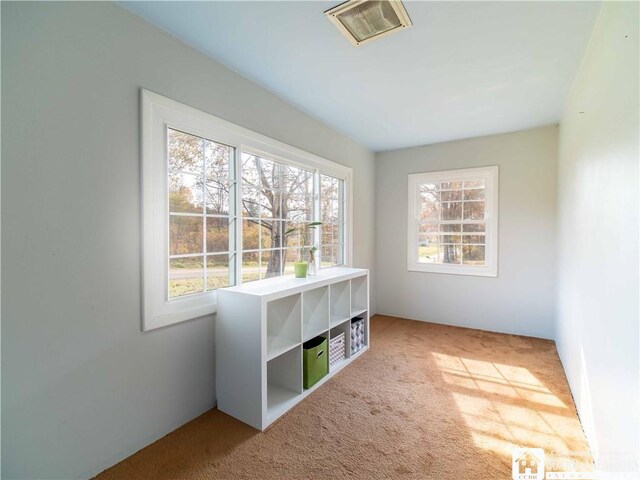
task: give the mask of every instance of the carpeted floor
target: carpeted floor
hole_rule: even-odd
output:
[[[325,479],[329,478],[386,479],[396,478],[444,480],[511,479],[511,451],[514,446],[541,447],[547,452],[547,470],[591,471],[591,458],[554,344],[550,341],[438,325],[377,315],[371,321],[371,349],[264,432],[260,433],[215,409],[210,411],[99,475],[97,479]]]

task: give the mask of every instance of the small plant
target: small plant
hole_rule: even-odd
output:
[[[314,244],[309,250],[309,261],[305,262],[302,257],[304,249],[307,244],[308,235],[310,230],[315,230],[315,228],[323,224],[322,222],[304,222],[302,225],[288,229],[284,234],[285,238],[294,233],[299,233],[302,241],[302,248],[300,251],[298,258],[298,262],[294,262],[294,268],[296,277],[301,277],[303,278],[307,276],[307,268],[308,264],[313,264],[312,268],[315,273],[315,260],[314,253],[318,249]]]

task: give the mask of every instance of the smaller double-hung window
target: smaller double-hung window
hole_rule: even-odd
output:
[[[413,174],[408,176],[408,270],[426,272],[487,276],[497,276],[498,230],[498,166]]]

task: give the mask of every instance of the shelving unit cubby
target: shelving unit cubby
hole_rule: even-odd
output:
[[[343,281],[330,285],[330,325],[333,327],[351,318],[350,301],[350,281]]]
[[[216,324],[216,391],[220,410],[262,431],[369,348],[368,270],[342,267],[321,269],[317,276],[299,279],[292,276],[278,277],[219,290]],[[302,385],[302,343],[317,336],[329,338],[337,332],[344,332],[347,344],[346,359],[330,369],[329,373],[312,387],[305,390]],[[365,318],[366,345],[354,355],[350,355],[350,319],[356,315]]]
[[[327,331],[329,326],[328,320],[329,316],[329,286],[320,287],[303,292],[303,341],[306,341],[317,336],[321,333]]]

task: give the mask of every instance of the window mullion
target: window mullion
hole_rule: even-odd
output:
[[[202,244],[203,259],[203,292],[207,292],[207,222],[206,209],[207,205],[206,172],[206,163],[205,140],[203,137],[201,140],[202,148],[201,146],[202,163],[201,167],[202,169],[201,173],[202,183]]]
[[[321,222],[321,201],[320,194],[321,196],[320,181],[320,171],[316,169],[313,176],[313,222]],[[320,269],[322,255],[321,250],[321,232],[325,225],[320,225],[319,228],[313,229],[313,246],[318,246],[315,257],[316,265],[316,271]]]
[[[233,209],[235,220],[235,235],[233,249],[234,254],[233,284],[238,285],[242,284],[242,256],[243,258],[242,249],[243,233],[242,229],[243,223],[242,198],[243,183],[242,180],[242,153],[243,149],[242,145],[238,145],[234,151],[233,169],[234,173],[235,187],[233,202]]]

